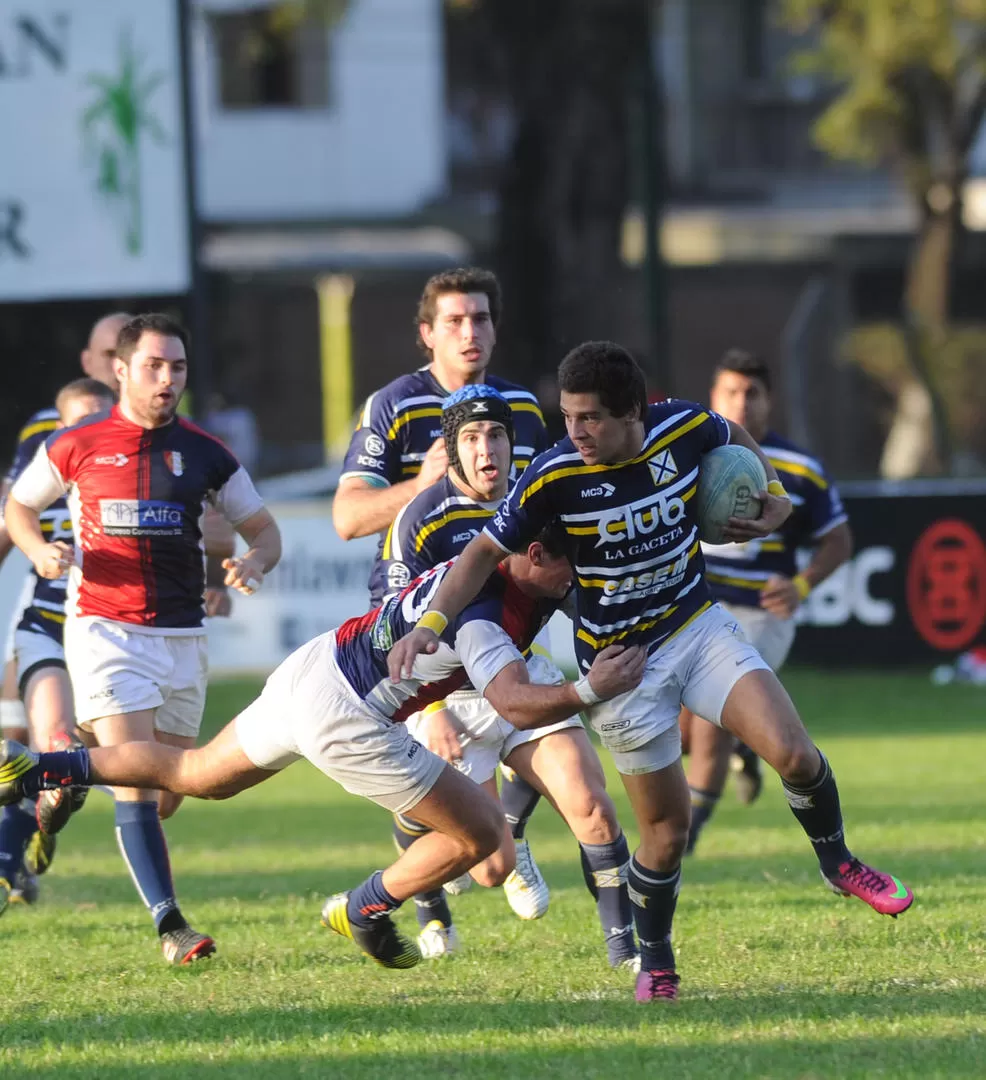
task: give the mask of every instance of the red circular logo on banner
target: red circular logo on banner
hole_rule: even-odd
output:
[[[956,518],[937,521],[923,532],[911,553],[907,574],[907,604],[913,624],[923,639],[936,650],[960,650],[973,641],[986,621],[986,547],[976,531],[966,522]]]

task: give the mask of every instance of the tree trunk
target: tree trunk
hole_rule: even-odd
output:
[[[899,391],[894,419],[881,460],[881,475],[894,478],[951,471],[954,453],[946,406],[932,376],[935,365],[935,353],[943,346],[948,325],[951,276],[956,244],[961,227],[961,188],[957,185],[952,194],[948,208],[936,213],[929,208],[925,214],[909,262],[903,303],[904,337],[909,376]]]
[[[635,78],[634,59],[649,31],[648,2],[638,0],[487,0],[487,10],[506,60],[516,119],[514,145],[500,185],[496,264],[503,278],[510,345],[504,358],[518,374],[552,370],[567,349],[587,338],[620,337],[615,301],[623,271],[620,254],[623,217],[630,194],[628,105]]]

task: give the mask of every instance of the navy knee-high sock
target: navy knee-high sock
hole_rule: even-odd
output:
[[[627,875],[630,856],[625,834],[621,833],[617,840],[604,844],[580,844],[584,874],[596,903],[598,916],[605,938],[609,962],[614,968],[637,953],[633,930],[633,915],[627,887]]]
[[[681,875],[681,866],[669,873],[642,867],[634,856],[631,860],[628,875],[629,894],[633,907],[641,958],[641,969],[647,971],[666,971],[675,969],[674,953],[671,944],[671,932]]]
[[[839,866],[852,858],[844,839],[843,824],[838,789],[827,759],[821,754],[821,765],[817,777],[806,787],[800,788],[783,781],[783,789],[792,811],[807,835],[818,858],[822,871],[830,875],[837,873]]]
[[[505,817],[510,826],[512,835],[515,841],[523,840],[527,824],[541,798],[541,794],[522,777],[512,770],[501,769],[500,797]]]
[[[25,852],[31,837],[37,829],[35,800],[26,798],[17,803],[6,806],[0,816],[0,877],[6,880],[9,885],[13,885],[15,876],[22,865]]]
[[[157,802],[130,802],[116,801],[116,832],[119,848],[140,896],[151,915],[160,934],[185,926],[176,899],[166,842],[160,820]]]

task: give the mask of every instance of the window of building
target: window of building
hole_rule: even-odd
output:
[[[291,108],[321,109],[329,105],[329,32],[323,22],[311,21],[289,24],[278,21],[272,8],[262,7],[252,9],[210,14],[209,21],[218,70],[220,104],[226,109]]]

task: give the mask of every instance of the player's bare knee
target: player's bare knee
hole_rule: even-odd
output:
[[[581,843],[596,844],[607,844],[617,839],[621,831],[613,801],[604,791],[586,793],[587,797],[581,801],[572,817],[567,819],[574,834]]]

